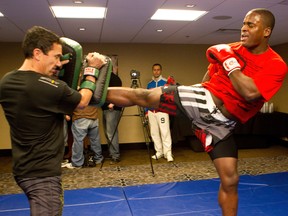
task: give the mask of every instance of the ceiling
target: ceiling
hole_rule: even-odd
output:
[[[233,42],[239,40],[240,35],[239,30],[241,27],[245,14],[251,9],[261,7],[266,8],[272,11],[276,18],[276,25],[270,41],[271,45],[283,44],[288,42],[288,0],[178,0],[82,0],[85,2],[80,6],[96,6],[107,7],[106,19],[56,19],[51,12],[49,6],[75,6],[72,0],[0,0],[0,11],[6,17],[0,17],[0,42],[18,42],[22,41],[25,31],[36,24],[47,28],[57,33],[58,35],[68,37],[81,43],[144,43],[167,44],[212,44]],[[185,9],[186,4],[193,4],[197,6],[189,10],[206,10],[209,12],[196,21],[189,22],[171,21],[157,21],[149,19],[157,9]],[[229,16],[232,18],[224,20],[214,19],[215,16]],[[79,31],[79,27],[85,27],[87,31]],[[163,33],[156,32],[157,29],[163,29]]]

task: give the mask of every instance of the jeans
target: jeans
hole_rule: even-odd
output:
[[[95,153],[94,160],[96,163],[100,163],[103,159],[102,153],[102,149],[100,140],[99,129],[99,122],[97,118],[97,120],[82,118],[73,121],[71,129],[73,136],[74,139],[72,149],[72,165],[78,167],[84,165],[83,142],[85,137],[88,136],[88,137],[90,141],[90,146],[91,150]]]
[[[114,159],[120,159],[120,154],[118,134],[118,128],[117,128],[119,120],[121,113],[121,111],[117,110],[103,110],[103,124],[105,133],[108,143],[108,147],[109,153],[113,160]]]

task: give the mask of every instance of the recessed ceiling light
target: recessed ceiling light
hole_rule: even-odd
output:
[[[4,17],[4,16],[0,11],[0,17]]]
[[[193,4],[187,4],[186,7],[188,8],[192,8],[196,6]]]
[[[58,18],[90,18],[101,19],[105,18],[106,14],[106,8],[104,7],[86,7],[66,6],[51,6],[51,9],[54,16]]]
[[[194,21],[198,19],[207,13],[207,11],[188,10],[180,10],[162,9],[158,9],[155,13],[151,18],[153,20],[166,20],[185,21]]]
[[[80,31],[84,31],[87,30],[83,27],[80,27],[79,30]]]
[[[74,4],[82,4],[83,2],[84,1],[78,0],[74,0]]]
[[[159,32],[163,32],[163,29],[158,29],[155,31]]]

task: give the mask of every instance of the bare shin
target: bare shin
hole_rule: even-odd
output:
[[[137,105],[143,107],[147,107],[156,108],[159,106],[160,98],[162,92],[160,88],[151,89],[147,89],[139,88],[135,89],[126,87],[109,87],[108,90],[106,101],[114,104],[121,107],[125,107]]]

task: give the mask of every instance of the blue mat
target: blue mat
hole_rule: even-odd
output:
[[[73,190],[68,190],[64,192],[65,202],[63,216],[77,215],[82,216],[96,215],[103,216],[109,215],[120,216],[170,216],[174,215],[181,216],[206,216],[210,215],[217,216],[221,216],[221,211],[217,203],[217,199],[219,184],[219,179],[211,179],[207,180],[191,181],[182,182],[122,187],[96,188]],[[251,176],[246,175],[240,177],[239,192],[239,205],[238,216],[245,216],[249,215],[254,216],[286,216],[288,211],[288,172],[280,173]],[[29,216],[29,205],[27,199],[24,194],[17,194],[13,195],[4,195],[0,196],[0,216]]]

